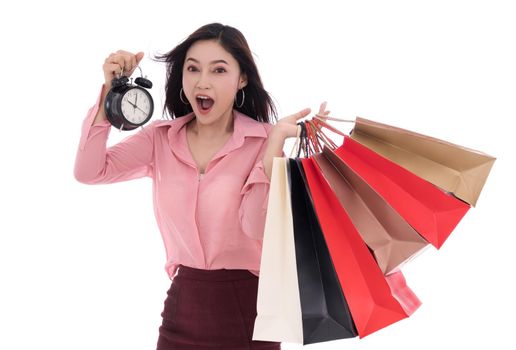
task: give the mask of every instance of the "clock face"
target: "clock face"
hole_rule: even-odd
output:
[[[139,88],[134,88],[129,90],[123,95],[121,103],[121,110],[125,118],[130,122],[134,124],[140,124],[147,120],[152,113],[153,104],[150,96],[147,91]]]

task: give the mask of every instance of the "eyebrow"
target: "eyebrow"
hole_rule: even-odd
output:
[[[211,64],[214,65],[212,64],[223,63],[229,65],[225,60],[219,59],[220,60],[215,60],[210,62],[210,64]],[[190,60],[194,62],[199,64],[200,62],[197,60],[191,57],[190,57],[185,61],[189,61]]]

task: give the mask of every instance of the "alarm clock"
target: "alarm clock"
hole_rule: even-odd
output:
[[[132,79],[122,75],[123,71],[118,78],[112,79],[111,88],[106,97],[104,106],[107,118],[112,125],[121,130],[132,130],[143,125],[149,121],[152,115],[154,107],[152,95],[146,90],[152,88],[152,82],[142,75],[136,78],[133,85]],[[141,73],[141,68],[139,67]]]

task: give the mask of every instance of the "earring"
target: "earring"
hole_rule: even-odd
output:
[[[242,91],[242,101],[239,105],[237,102],[238,91],[237,94],[235,95],[235,99],[236,107],[241,108],[243,106],[245,99],[245,93],[243,89],[243,88],[239,91]]]
[[[184,101],[182,96],[184,93],[183,88],[181,88],[180,91],[180,99],[185,105],[189,105],[189,103]]]

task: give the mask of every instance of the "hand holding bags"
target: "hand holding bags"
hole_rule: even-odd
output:
[[[422,303],[407,286],[399,267],[430,243],[439,248],[471,206],[457,198],[460,186],[453,193],[411,171],[396,158],[390,159],[356,141],[361,131],[354,130],[352,138],[345,136],[341,147],[334,144],[322,131],[323,127],[333,129],[322,118],[304,121],[298,155],[302,149],[307,158],[281,162],[275,159],[264,239],[258,296],[258,314],[253,339],[310,343],[356,336],[363,337],[411,315]],[[407,150],[421,158],[426,149],[414,148]],[[480,164],[488,163],[495,160],[484,157]],[[285,175],[277,176],[278,163]],[[379,136],[374,134],[372,144],[378,143]],[[433,167],[437,173],[444,171],[439,167]],[[448,147],[461,147],[446,143]],[[290,195],[290,208],[287,202]]]

